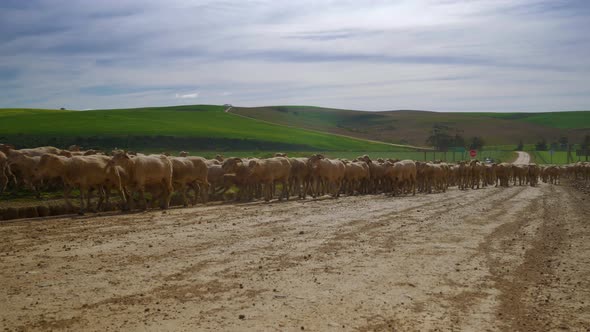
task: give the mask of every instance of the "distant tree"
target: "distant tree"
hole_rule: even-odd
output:
[[[582,150],[586,150],[590,149],[590,134],[586,134],[588,135],[585,135],[583,140],[581,144],[581,148]]]
[[[562,150],[566,150],[568,145],[568,138],[565,136],[561,136],[558,141],[560,146]]]
[[[522,138],[519,142],[519,144],[517,146],[516,150],[519,151],[523,151],[524,149],[524,144]]]
[[[465,147],[466,145],[465,139],[457,132],[456,133],[453,139],[452,145],[455,147]]]
[[[450,127],[440,124],[434,124],[431,133],[431,135],[427,138],[426,143],[434,147],[440,151],[446,151],[451,146],[453,142],[453,138],[448,134]]]
[[[482,137],[475,136],[477,137],[473,137],[470,139],[469,148],[471,149],[475,149],[477,150],[483,148],[483,147],[485,144],[485,143]]]
[[[560,143],[559,145],[559,143],[555,141],[556,142],[552,142],[550,145],[550,149],[556,151],[554,150],[559,150]]]
[[[536,143],[535,146],[536,150],[539,151],[546,151],[547,149],[547,143],[545,139],[546,138],[541,138],[541,140]]]

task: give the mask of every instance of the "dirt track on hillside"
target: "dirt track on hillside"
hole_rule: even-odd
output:
[[[398,330],[402,331],[467,330],[539,331],[555,329],[585,330],[590,324],[590,227],[588,197],[567,186],[542,185],[538,187],[489,188],[470,191],[450,189],[447,193],[406,197],[371,196],[270,203],[207,206],[123,215],[95,216],[0,223],[0,300],[0,326],[9,330],[204,330],[255,331]]]

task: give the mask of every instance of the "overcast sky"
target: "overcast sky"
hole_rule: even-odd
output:
[[[590,109],[590,1],[492,0],[456,1],[452,0],[332,1],[306,0],[235,1],[127,0],[0,0],[0,107],[27,107],[87,109],[192,104],[231,104],[243,106],[279,105],[311,105],[368,110],[418,109],[444,111],[550,111]]]

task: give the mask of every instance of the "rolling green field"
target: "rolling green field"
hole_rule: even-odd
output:
[[[537,113],[480,113],[458,112],[435,112],[404,110],[381,112],[372,112],[324,108],[309,106],[268,106],[266,107],[233,107],[231,112],[252,118],[267,121],[273,123],[282,124],[386,142],[418,146],[425,146],[434,124],[448,127],[451,136],[458,132],[466,139],[476,136],[483,137],[487,145],[500,146],[516,146],[521,139],[526,145],[535,144],[540,138],[544,138],[549,142],[557,140],[560,136],[567,136],[571,142],[579,142],[585,134],[590,134],[590,111]]]
[[[280,106],[249,108],[233,107],[230,113],[226,113],[223,106],[209,105],[180,106],[82,111],[30,109],[0,109],[0,142],[14,143],[19,147],[50,145],[61,147],[77,144],[87,148],[98,148],[107,149],[115,147],[154,152],[187,150],[192,151],[248,151],[252,156],[264,155],[276,151],[298,151],[305,154],[310,151],[347,152],[345,158],[372,151],[380,157],[423,160],[431,160],[444,158],[425,156],[413,147],[423,147],[434,123],[441,124],[460,131],[466,139],[476,135],[484,137],[488,154],[477,156],[481,159],[488,157],[502,161],[512,159],[512,151],[520,139],[525,141],[525,150],[531,151],[539,137],[546,137],[548,143],[561,135],[570,135],[570,142],[576,142],[584,135],[590,133],[590,112],[516,113],[442,113],[415,111],[370,112],[303,106]],[[405,145],[395,147],[384,142]],[[454,161],[450,152],[446,160]],[[537,159],[545,158],[542,152]],[[455,154],[455,160],[462,158]]]
[[[569,111],[567,112],[558,112],[536,113],[478,113],[490,117],[491,117],[517,121],[543,125],[549,127],[565,129],[571,129],[590,128],[590,111]],[[469,113],[472,114],[479,114],[477,113]]]
[[[258,143],[262,148],[277,149],[282,147],[295,150],[362,151],[385,151],[400,150],[400,148],[384,144],[301,129],[271,124],[226,113],[223,106],[198,105],[194,106],[161,107],[111,110],[76,111],[13,109],[0,109],[0,140],[11,142],[35,138],[30,144],[43,145],[54,142],[71,142],[63,138],[74,138],[95,137],[124,147],[126,137],[145,137],[144,141],[150,145],[157,143],[159,137],[167,137],[184,138],[188,137],[203,138],[207,143],[207,147],[216,147],[216,141],[226,149],[240,144],[240,140],[250,140]],[[254,151],[250,143],[247,148]]]

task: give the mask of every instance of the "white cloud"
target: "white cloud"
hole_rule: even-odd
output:
[[[197,98],[199,97],[199,93],[197,92],[193,93],[183,94],[175,94],[175,98],[186,99],[190,99]]]

